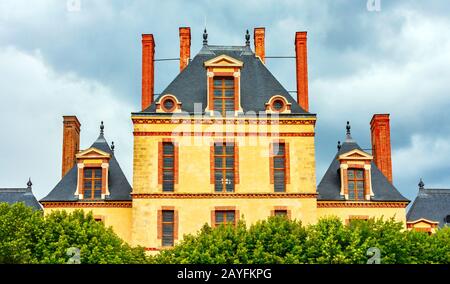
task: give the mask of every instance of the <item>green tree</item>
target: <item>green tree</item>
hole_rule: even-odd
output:
[[[44,217],[42,212],[35,211],[21,203],[10,205],[1,202],[0,207],[0,263],[67,263],[70,257],[67,250],[72,247],[80,249],[80,263],[145,263],[149,262],[142,247],[133,248],[120,239],[110,228],[106,228],[102,222],[96,222],[91,213],[85,214],[80,209],[69,214],[65,211],[56,211]]]

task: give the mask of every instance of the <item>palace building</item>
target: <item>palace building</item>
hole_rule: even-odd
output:
[[[127,181],[114,155],[114,147],[105,142],[103,122],[100,135],[90,148],[79,151],[80,123],[75,116],[64,116],[62,179],[41,202],[46,213],[59,209],[72,210],[82,208],[93,213],[97,219],[112,227],[118,235],[131,244],[143,246],[150,252],[173,246],[186,234],[195,233],[206,223],[214,227],[223,224],[235,224],[242,218],[249,224],[273,215],[282,215],[313,225],[320,217],[337,216],[344,222],[375,217],[395,218],[406,224],[406,207],[409,202],[392,184],[392,176],[389,114],[375,114],[371,122],[372,153],[365,152],[352,138],[348,123],[346,140],[338,146],[338,150],[323,178],[317,187],[315,160],[315,126],[317,117],[308,107],[307,32],[297,32],[294,39],[297,86],[297,95],[294,99],[265,66],[265,28],[254,29],[254,49],[250,45],[250,35],[247,30],[244,46],[209,45],[206,29],[203,34],[203,47],[192,59],[190,54],[191,38],[190,28],[182,26],[179,30],[180,40],[180,72],[158,97],[154,93],[155,40],[152,34],[142,34],[142,107],[131,115],[133,126],[134,146],[132,187]]]

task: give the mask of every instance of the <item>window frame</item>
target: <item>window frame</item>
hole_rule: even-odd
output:
[[[287,186],[290,182],[290,172],[289,149],[289,144],[283,140],[279,140],[274,142],[270,144],[270,178],[271,184],[274,184],[273,188],[274,192],[282,193],[287,191]],[[278,172],[283,171],[284,173],[284,190],[281,191],[276,189],[277,184],[276,180],[275,175],[278,170]],[[277,168],[275,161],[278,158],[284,158],[284,168]],[[283,144],[284,150],[284,155],[278,155],[275,153],[275,149],[280,149],[279,146]]]
[[[236,185],[239,181],[238,170],[238,158],[239,160],[238,152],[238,148],[236,142],[224,141],[217,141],[212,144],[211,148],[212,153],[211,162],[211,182],[214,186],[214,193],[234,193],[236,190]],[[227,183],[222,181],[227,179],[227,174],[232,174],[233,178],[232,183],[232,190],[230,191],[227,190]],[[216,183],[216,172],[219,172],[221,174],[222,184],[221,190],[217,190]],[[216,167],[216,161],[219,157],[222,160],[221,167]],[[216,148],[219,144],[222,148],[222,152],[218,154],[216,151]],[[233,150],[233,154],[227,154],[227,147],[231,147]],[[232,166],[227,166],[227,158],[233,159],[231,165]]]
[[[175,227],[176,219],[175,221],[176,215],[175,210],[172,210],[165,209],[161,210],[161,246],[164,247],[173,247],[175,242],[175,233],[176,225]],[[172,233],[167,236],[164,229],[166,225],[171,226],[172,232]],[[165,220],[165,213],[171,213],[172,215],[172,220],[170,221]],[[167,240],[167,238],[170,238],[169,243],[165,243],[165,240]]]
[[[357,168],[348,168],[346,174],[348,199],[351,200],[358,201],[365,200],[365,189],[366,185],[365,174],[365,169]],[[362,188],[358,190],[358,185],[357,187],[358,182],[362,182]],[[359,178],[357,176],[357,172],[361,172],[363,177]],[[352,191],[350,188],[350,183],[354,183],[354,187]],[[362,197],[360,199],[358,196],[359,191],[360,192],[362,193]],[[350,173],[353,173],[353,179],[350,179]],[[353,198],[350,197],[350,192],[354,193],[353,194]]]
[[[212,105],[211,107],[214,112],[219,112],[224,118],[227,113],[234,112],[236,109],[236,91],[235,84],[236,84],[234,76],[214,76],[212,80]],[[227,109],[226,105],[226,101],[232,101],[233,105],[232,109]],[[224,93],[228,90],[231,90],[233,94],[231,97],[227,97]],[[216,109],[216,101],[221,101],[221,110]],[[219,97],[215,95],[216,90],[221,90],[221,96]],[[224,81],[228,81],[232,82],[232,86],[227,86]],[[216,87],[215,81],[221,81],[220,87]]]
[[[97,200],[102,199],[103,189],[103,169],[102,167],[94,166],[88,166],[90,167],[85,167],[83,170],[82,187],[83,199],[88,200]],[[86,194],[86,189],[85,185],[87,181],[91,183],[91,188],[87,190],[91,192],[89,197]],[[95,188],[95,183],[96,181],[100,181],[100,188],[98,189]],[[96,169],[100,171],[100,177],[95,177],[95,173]],[[86,176],[87,172],[88,171],[92,171],[92,175],[93,176],[89,177]],[[96,190],[100,192],[100,196],[99,197],[95,197]]]
[[[237,222],[237,211],[232,209],[224,210],[225,209],[214,210],[214,222],[213,226],[216,227],[223,225],[225,226],[230,225],[236,226]],[[223,222],[218,223],[217,218],[218,214],[223,214]],[[230,215],[233,214],[233,221],[231,222],[228,221],[228,215]]]

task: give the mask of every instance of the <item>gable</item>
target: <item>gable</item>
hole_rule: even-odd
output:
[[[110,158],[111,156],[110,154],[96,148],[91,147],[91,148],[85,150],[80,152],[81,153],[76,154],[76,158],[78,159],[82,159],[103,158]]]
[[[241,67],[243,66],[243,62],[224,54],[223,54],[219,56],[211,59],[204,62],[204,66],[207,67]]]
[[[350,151],[339,155],[338,159],[341,160],[372,160],[373,158],[373,156],[359,149],[354,149]]]

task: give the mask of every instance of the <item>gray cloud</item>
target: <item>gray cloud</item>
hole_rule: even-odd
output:
[[[415,197],[418,178],[423,175],[428,186],[449,186],[448,170],[450,127],[447,110],[450,105],[448,82],[450,55],[450,20],[447,1],[381,1],[381,12],[367,12],[366,1],[237,1],[233,4],[228,1],[89,1],[81,0],[81,12],[67,12],[65,1],[0,1],[0,71],[8,76],[0,76],[2,87],[0,113],[2,136],[0,152],[0,186],[21,186],[32,173],[38,195],[44,196],[59,179],[61,147],[61,115],[74,113],[80,116],[82,125],[82,145],[87,148],[96,137],[99,120],[106,120],[108,140],[115,140],[121,164],[131,182],[132,146],[130,113],[140,107],[140,33],[153,33],[156,41],[156,58],[178,57],[178,26],[192,26],[192,56],[201,48],[202,32],[206,18],[210,44],[243,45],[245,30],[258,26],[266,26],[266,55],[294,55],[294,33],[300,30],[308,30],[308,44],[311,111],[318,113],[317,136],[317,176],[319,181],[336,151],[336,141],[344,139],[345,121],[351,120],[353,135],[363,147],[370,148],[369,121],[373,113],[390,112],[395,185],[409,198]],[[288,90],[296,90],[294,61],[267,59],[267,66]],[[155,92],[160,92],[178,73],[178,62],[166,62],[156,64]]]

